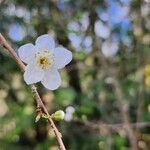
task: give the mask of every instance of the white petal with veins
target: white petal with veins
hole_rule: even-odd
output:
[[[46,34],[44,35],[42,35],[38,37],[35,43],[36,43],[36,48],[40,51],[41,50],[45,50],[43,49],[53,51],[55,47],[55,43],[54,40],[50,35]]]
[[[44,75],[44,71],[39,69],[36,69],[38,68],[33,65],[35,64],[28,64],[25,69],[24,78],[24,79],[27,84],[31,84],[41,81]]]
[[[18,54],[21,60],[26,63],[28,64],[29,62],[33,60],[34,55],[35,51],[35,48],[33,44],[29,43],[30,44],[26,44],[22,46],[18,49]]]
[[[55,69],[50,69],[52,70],[48,70],[45,74],[43,80],[41,81],[44,86],[48,89],[50,90],[54,90],[58,88],[60,86],[61,82],[61,78],[59,72]]]
[[[57,47],[56,49],[55,47],[54,54],[54,60],[55,66],[57,69],[61,69],[62,68],[66,66],[64,65],[67,65],[72,59],[72,53],[68,50],[62,47]]]

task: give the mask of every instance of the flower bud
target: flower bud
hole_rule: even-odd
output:
[[[52,113],[52,118],[57,121],[59,121],[63,120],[65,115],[64,111],[60,110],[56,111],[53,115]]]

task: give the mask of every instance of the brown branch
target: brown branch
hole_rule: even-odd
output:
[[[118,80],[116,79],[115,78],[113,84],[117,100],[119,104],[121,115],[122,113],[122,118],[124,122],[125,126],[124,126],[127,132],[128,132],[129,138],[131,144],[132,150],[136,150],[138,149],[137,146],[137,142],[136,135],[135,135],[131,125],[129,121],[128,112],[128,106],[126,102],[126,100],[123,94],[121,86]]]
[[[143,75],[144,70],[141,74],[141,80],[140,78],[139,83],[140,87],[139,85],[138,97],[137,102],[138,100],[137,113],[137,122],[139,122],[142,118],[142,114],[144,107],[145,92],[143,91],[145,90],[144,87],[144,73]]]
[[[4,3],[6,1],[4,0],[0,0],[0,5]]]
[[[42,112],[48,116],[48,120],[54,132],[59,145],[59,149],[62,150],[66,150],[66,149],[63,143],[61,134],[58,130],[53,121],[47,109],[43,103],[41,97],[40,99],[39,93],[38,93],[35,85],[33,84],[32,83],[31,87],[33,94],[34,92],[34,97],[36,101],[37,105],[37,109],[39,109],[40,108]],[[22,71],[26,70],[25,69],[25,66],[18,56],[15,51],[6,40],[2,34],[0,32],[0,45],[1,45],[6,49],[7,49],[10,54],[12,57],[16,62],[21,70]]]
[[[100,122],[96,122],[94,123],[86,121],[85,124],[86,125],[89,127],[91,127],[95,129],[101,129],[102,127],[106,128],[104,127],[109,128],[115,130],[119,129],[120,128],[126,128],[126,124],[124,123],[110,124]],[[127,124],[131,126],[129,127],[136,128],[141,128],[150,127],[150,122],[137,122],[135,123],[131,123]]]

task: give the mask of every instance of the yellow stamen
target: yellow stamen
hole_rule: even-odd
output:
[[[37,66],[42,69],[46,69],[50,68],[53,64],[54,60],[53,58],[53,54],[51,52],[47,51],[43,51],[41,52],[39,54],[39,52],[35,55],[36,63]]]

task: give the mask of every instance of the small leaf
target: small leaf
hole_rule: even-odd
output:
[[[40,114],[36,116],[35,122],[38,122],[40,120],[41,116]]]

